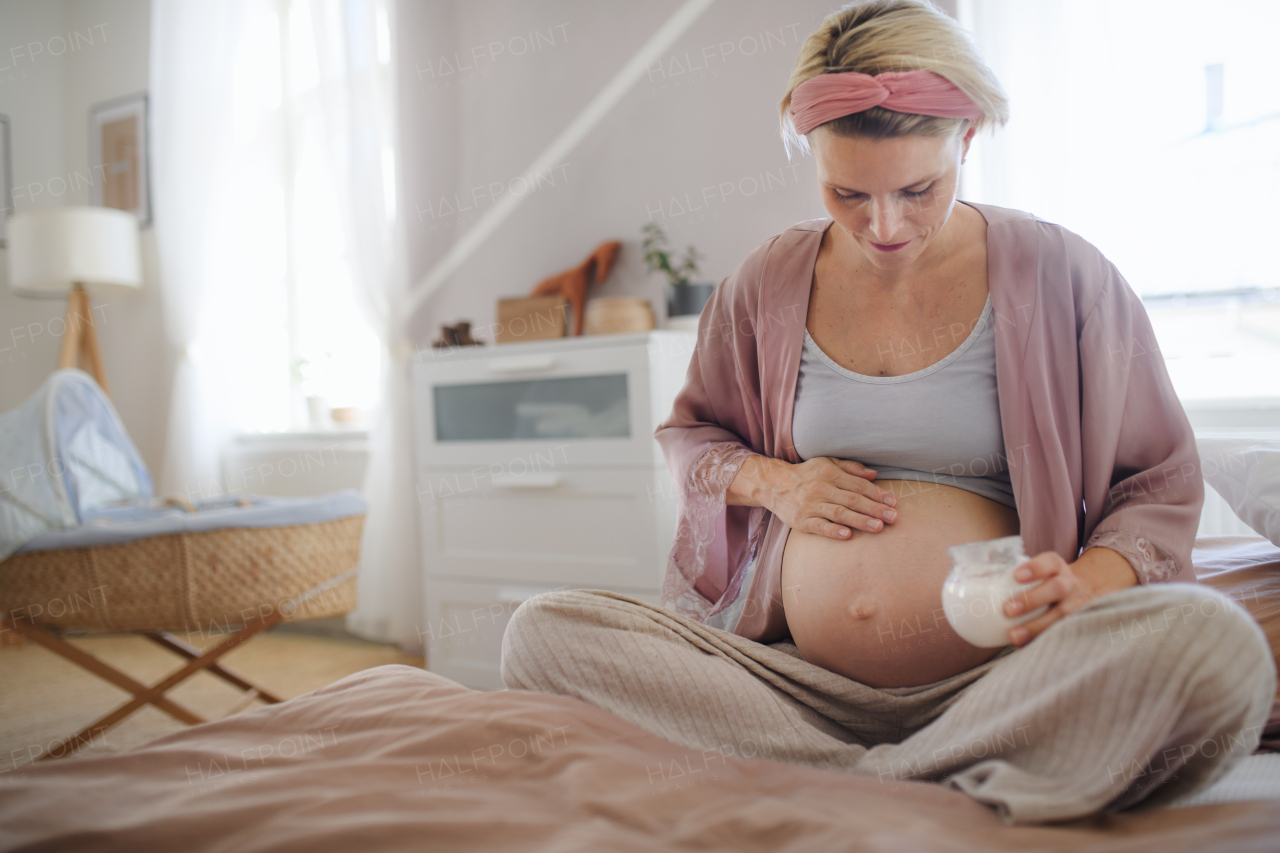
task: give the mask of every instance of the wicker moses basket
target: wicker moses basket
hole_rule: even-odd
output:
[[[188,724],[203,721],[163,694],[202,668],[270,703],[280,699],[216,663],[222,654],[278,622],[335,616],[350,611],[356,604],[356,577],[365,504],[357,493],[348,491],[317,498],[232,497],[193,505],[182,499],[155,500],[150,477],[111,404],[91,377],[77,370],[59,370],[22,407],[0,417],[0,468],[7,480],[0,489],[0,627],[6,640],[20,637],[37,642],[134,694],[133,699],[65,742],[65,755],[148,702]],[[188,660],[186,666],[149,688],[80,650],[58,635],[67,630],[139,632]],[[201,650],[168,632],[228,637]]]
[[[114,632],[161,631],[200,633],[224,632],[276,612],[284,622],[320,618],[348,613],[356,605],[356,576],[365,504],[355,493],[342,493],[319,500],[245,499],[243,504],[202,504],[189,509],[146,505],[129,508],[142,519],[41,534],[0,565],[0,606],[12,621],[24,620],[48,627]],[[291,514],[315,520],[280,526],[248,526],[277,518],[286,518]],[[97,512],[92,519],[99,523],[124,513]]]

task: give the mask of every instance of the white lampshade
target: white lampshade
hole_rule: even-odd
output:
[[[75,283],[122,288],[141,287],[141,274],[137,219],[133,214],[112,208],[82,206],[46,209],[17,213],[8,222],[8,258],[10,286],[18,294],[28,296],[65,296]]]

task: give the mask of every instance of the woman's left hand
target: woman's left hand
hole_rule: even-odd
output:
[[[1099,596],[1135,585],[1137,578],[1128,560],[1115,551],[1101,546],[1086,550],[1074,563],[1068,563],[1058,552],[1048,551],[1040,553],[1016,569],[1014,578],[1021,583],[1040,582],[1027,591],[1012,598],[1004,605],[1004,614],[1012,619],[1046,605],[1050,608],[1036,618],[1010,629],[1009,638],[1018,647],[1025,645],[1058,620],[1075,612]]]

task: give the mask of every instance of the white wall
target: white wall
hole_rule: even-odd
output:
[[[0,0],[0,70],[0,107],[11,121],[13,181],[20,189],[14,202],[16,209],[88,203],[89,191],[83,180],[68,179],[68,174],[93,175],[88,142],[89,111],[91,104],[148,90],[151,3],[139,0]],[[114,402],[151,470],[157,471],[163,454],[172,358],[163,336],[151,230],[143,232],[144,286],[138,294],[108,299],[93,295],[103,353]],[[60,301],[17,298],[8,290],[7,260],[0,249],[0,411],[8,411],[28,397],[56,366],[58,342],[48,325],[62,316],[66,305]],[[75,51],[61,45],[72,31],[80,34]]]
[[[681,246],[692,241],[705,256],[702,279],[719,282],[754,246],[796,221],[823,215],[808,157],[789,165],[777,134],[776,107],[801,40],[839,3],[834,0],[719,0],[692,26],[654,69],[553,172],[557,184],[535,193],[420,312],[415,325],[419,344],[428,344],[438,323],[467,317],[483,325],[493,321],[497,296],[525,294],[541,278],[579,263],[601,240],[624,240],[620,266],[598,295],[644,295],[662,317],[662,279],[645,276],[639,255],[640,227],[653,216]],[[439,201],[517,176],[679,5],[678,0],[635,3],[618,0],[399,0],[396,13],[401,115],[400,203],[407,227],[409,266],[414,280],[429,270],[472,219],[438,214]],[[88,111],[91,104],[148,89],[150,6],[149,0],[0,0],[0,111],[11,118],[15,185],[43,188],[34,202],[20,194],[17,208],[86,202],[88,190],[52,193],[70,172],[88,173]],[[101,338],[114,401],[147,462],[157,474],[163,455],[173,357],[164,340],[151,230],[143,230],[145,286],[137,295],[92,301],[104,305]],[[48,330],[65,309],[62,302],[19,299],[8,291],[6,259],[0,249],[0,412],[16,406],[33,393],[56,364],[58,340]],[[53,56],[50,41],[73,30],[94,35],[94,45]],[[473,49],[485,56],[473,70],[450,74],[441,62],[470,64]],[[539,48],[516,55],[535,30],[543,35]],[[688,197],[704,209],[689,214],[672,209]],[[45,46],[33,60],[27,45]]]
[[[46,45],[52,37],[66,34],[62,1],[36,3],[5,0],[0,7],[0,112],[8,117],[10,126],[12,177],[15,187],[22,186],[26,195],[42,190],[52,178],[65,175],[62,133],[64,80],[67,62],[45,55],[32,60],[26,56],[28,44]],[[48,321],[62,314],[63,304],[17,298],[9,291],[6,250],[0,250],[6,261],[0,265],[0,411],[8,411],[28,396],[56,364],[58,342],[48,333]],[[15,206],[13,198],[3,200],[4,207]],[[25,207],[20,198],[16,204],[18,211]]]
[[[497,297],[526,294],[541,278],[578,264],[600,242],[617,238],[625,243],[617,271],[595,295],[636,295],[650,298],[660,319],[665,311],[662,278],[645,274],[639,250],[640,228],[653,216],[681,247],[692,241],[705,257],[701,279],[717,282],[732,272],[750,250],[795,222],[826,215],[818,197],[811,157],[788,163],[778,133],[776,108],[802,41],[839,3],[832,0],[719,0],[681,37],[656,70],[630,91],[551,176],[557,180],[531,196],[425,306],[414,323],[422,343],[434,336],[437,324],[466,318],[484,326],[495,321]],[[415,281],[428,272],[460,232],[473,225],[473,214],[440,215],[441,198],[472,204],[472,191],[517,177],[681,3],[675,0],[638,3],[591,0],[458,0],[432,4],[401,2],[397,38],[402,131],[401,206],[405,218],[411,276]],[[535,32],[543,33],[540,49],[513,56]],[[483,189],[476,214],[493,206]],[[686,198],[700,209],[682,213]]]

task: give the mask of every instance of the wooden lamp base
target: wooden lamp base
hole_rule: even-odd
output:
[[[62,339],[57,369],[80,367],[79,362],[83,362],[83,369],[91,375],[110,397],[88,294],[81,283],[75,283],[68,299],[65,330]]]

